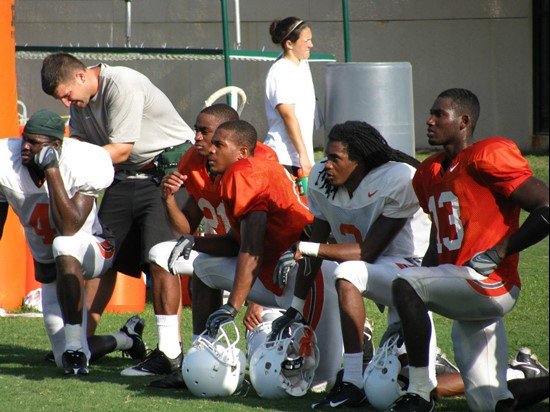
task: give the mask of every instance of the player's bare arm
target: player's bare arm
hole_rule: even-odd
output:
[[[193,249],[200,252],[216,256],[221,256],[230,257],[237,256],[239,252],[239,244],[231,230],[229,233],[224,235],[202,236],[194,236],[194,244]]]
[[[237,311],[241,308],[245,301],[260,271],[264,252],[264,238],[267,225],[267,214],[262,211],[252,211],[241,222],[241,246],[239,251],[235,277],[232,290],[229,297],[228,301]]]
[[[177,203],[174,194],[183,186],[187,176],[181,175],[178,171],[164,176],[161,182],[161,194],[168,217],[172,231],[176,238],[186,234],[191,234],[196,231],[203,217],[203,213],[192,196],[188,196],[184,205],[180,208]]]
[[[521,251],[545,238],[549,233],[549,190],[547,185],[540,180],[534,177],[530,177],[524,182],[510,195],[510,199],[520,206],[524,210],[530,213],[528,217],[518,230],[508,238],[504,240],[495,246],[501,258]]]
[[[95,197],[83,194],[78,192],[70,199],[65,189],[59,169],[52,167],[44,171],[48,186],[52,216],[58,229],[62,235],[73,235],[80,230],[92,209],[93,205],[95,201]]]
[[[297,247],[295,255],[295,259],[300,262],[296,279],[294,295],[301,299],[305,299],[314,282],[323,260],[319,258],[308,257],[308,264],[306,264],[304,257]],[[329,223],[323,219],[314,218],[312,225],[312,232],[309,240],[316,243],[325,244],[329,237],[331,229]]]
[[[361,243],[322,244],[320,246],[317,256],[321,258],[341,262],[345,261],[360,260],[370,263],[375,261],[391,242],[404,226],[407,221],[406,217],[398,219],[380,216],[372,225],[367,234]]]

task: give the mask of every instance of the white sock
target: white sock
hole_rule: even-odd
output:
[[[65,334],[65,350],[71,350],[75,351],[78,350],[82,350],[82,344],[81,340],[82,334],[82,324],[65,324],[64,328]]]
[[[343,382],[347,382],[351,383],[360,388],[362,388],[363,384],[363,366],[362,361],[363,355],[362,351],[357,353],[344,353],[344,369]]]
[[[126,334],[125,332],[119,331],[112,334],[116,341],[116,346],[115,350],[127,350],[131,349],[133,345],[133,341],[131,337]]]
[[[175,358],[181,354],[181,348],[178,324],[178,315],[155,315],[157,325],[159,341],[158,344],[158,349],[171,359]]]
[[[407,392],[415,393],[420,396],[427,401],[430,401],[430,395],[434,387],[431,383],[429,376],[429,367],[417,367],[409,366],[409,386]]]
[[[48,335],[56,363],[58,367],[62,367],[62,355],[65,349],[65,339],[64,324],[61,312],[57,298],[56,285],[56,281],[48,284],[42,284],[42,296],[43,318],[46,331]]]

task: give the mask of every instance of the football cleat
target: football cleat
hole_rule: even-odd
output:
[[[431,412],[435,410],[435,403],[432,398],[428,402],[420,396],[414,393],[406,393],[395,401],[388,410],[388,412]]]
[[[150,387],[166,389],[186,389],[187,387],[183,379],[182,372],[183,370],[179,369],[160,379],[155,380],[150,382],[149,385]]]
[[[83,352],[79,351],[70,350],[66,350],[62,356],[62,363],[65,375],[89,375],[88,361],[87,357]]]
[[[438,346],[436,349],[436,361],[435,359],[436,377],[444,374],[456,373],[460,373],[458,367],[453,364],[446,356]]]
[[[334,386],[328,394],[321,400],[317,401],[312,404],[312,409],[335,408],[351,408],[358,407],[368,404],[367,399],[363,389],[358,387],[351,383],[347,382],[342,383]]]
[[[135,366],[124,369],[121,373],[122,376],[139,376],[162,375],[168,375],[180,369],[183,361],[183,352],[177,357],[173,359],[168,358],[158,347],[146,356],[144,360]]]
[[[142,336],[145,323],[145,320],[136,315],[134,315],[125,322],[124,326],[119,330],[132,339],[133,343],[132,348],[122,351],[123,355],[127,355],[133,359],[143,360],[146,356],[147,349],[145,344],[143,341]]]
[[[548,369],[543,366],[538,360],[537,355],[532,353],[530,349],[526,347],[519,348],[519,350],[514,359],[510,363],[510,368],[523,372],[525,378],[543,377],[549,375]]]

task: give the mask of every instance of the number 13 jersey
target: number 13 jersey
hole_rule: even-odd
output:
[[[476,253],[490,248],[519,229],[520,208],[508,198],[524,181],[533,175],[526,160],[512,141],[503,138],[493,137],[473,144],[460,152],[444,170],[443,166],[446,156],[443,152],[433,155],[422,163],[412,181],[422,209],[431,216],[435,232],[439,264],[447,264],[462,265]],[[489,278],[509,282],[520,287],[520,282],[517,269],[519,258],[517,253],[506,257],[496,270]]]

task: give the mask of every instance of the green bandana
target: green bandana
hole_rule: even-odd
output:
[[[57,139],[62,141],[64,136],[65,123],[59,115],[48,110],[43,109],[33,114],[26,123],[23,133],[26,134],[31,134],[47,136]]]

